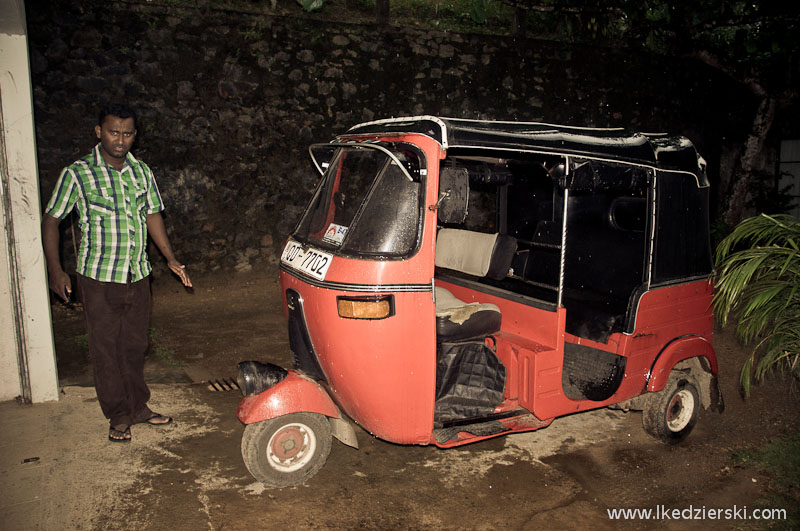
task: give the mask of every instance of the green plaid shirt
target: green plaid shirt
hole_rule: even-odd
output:
[[[79,217],[78,223],[81,238],[77,261],[77,273],[102,282],[126,283],[130,272],[132,282],[147,276],[151,271],[147,253],[147,236],[146,215],[163,210],[163,204],[152,173],[147,165],[128,153],[121,172],[105,163],[98,144],[92,152],[64,169],[57,182],[52,196],[44,212],[61,220],[75,207]]]

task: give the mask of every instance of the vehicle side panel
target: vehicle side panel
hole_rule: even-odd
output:
[[[546,414],[559,415],[617,403],[639,395],[647,391],[656,391],[662,388],[673,366],[683,359],[697,356],[706,357],[714,374],[717,369],[717,361],[712,347],[713,331],[713,318],[711,305],[712,287],[708,281],[701,280],[649,290],[643,295],[638,306],[635,329],[632,334],[614,334],[606,345],[571,336],[566,337],[568,341],[609,351],[627,357],[625,377],[617,392],[604,402],[580,401],[570,401],[553,410],[547,409]]]
[[[654,289],[644,294],[639,304],[635,330],[633,334],[626,336],[627,344],[622,346],[627,350],[629,359],[635,360],[638,373],[651,380],[648,390],[659,390],[663,385],[664,370],[668,374],[674,364],[689,357],[702,356],[707,359],[713,373],[717,373],[717,360],[713,348],[713,310],[712,306],[713,284],[706,280],[692,282]],[[653,388],[653,377],[658,382],[662,382],[661,387]],[[652,371],[657,368],[659,375]]]
[[[308,285],[283,272],[283,289],[295,289],[303,296],[305,316],[313,347],[328,383],[331,396],[344,412],[371,433],[383,439],[403,444],[423,444],[429,441],[433,423],[433,405],[435,382],[435,316],[431,292],[394,293],[395,315],[381,320],[350,319],[339,317],[336,296],[365,296],[368,292],[332,290]],[[365,262],[363,266],[377,263]]]

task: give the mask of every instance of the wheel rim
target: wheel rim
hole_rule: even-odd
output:
[[[688,389],[680,389],[671,399],[667,409],[667,425],[671,432],[679,432],[688,426],[692,419],[695,407],[695,401],[694,396]]]
[[[281,472],[288,473],[301,469],[311,461],[316,450],[317,440],[313,430],[301,423],[291,423],[282,427],[271,436],[267,446],[267,460],[271,467]]]

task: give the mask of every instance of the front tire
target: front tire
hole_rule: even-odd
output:
[[[331,429],[328,419],[322,415],[310,413],[292,413],[268,420],[246,425],[242,439],[241,449],[244,462],[249,472],[259,481],[269,487],[280,488],[302,484],[316,474],[326,462],[331,448]]]
[[[696,423],[699,410],[701,405],[697,388],[693,380],[685,377],[670,378],[663,390],[649,395],[644,405],[642,420],[645,431],[652,436],[663,443],[672,445],[683,441],[689,434]]]

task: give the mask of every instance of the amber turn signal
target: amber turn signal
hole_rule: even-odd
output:
[[[367,298],[357,297],[337,297],[337,306],[339,316],[343,318],[358,319],[383,319],[392,316],[394,313],[393,295]]]

